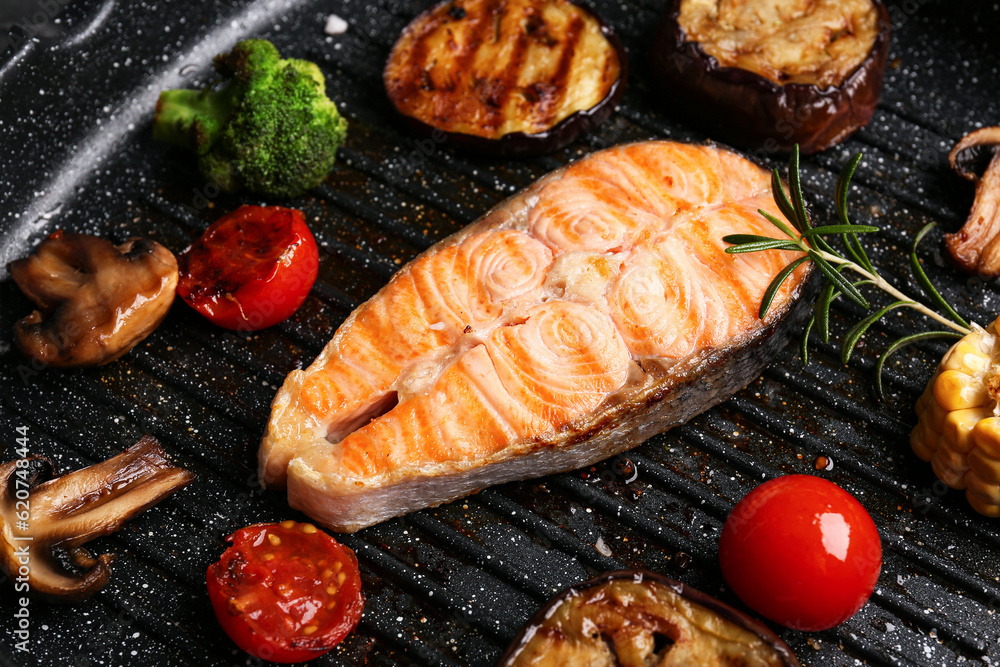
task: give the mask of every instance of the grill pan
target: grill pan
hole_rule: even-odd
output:
[[[305,517],[289,510],[281,492],[262,492],[255,479],[255,454],[273,396],[288,370],[309,364],[342,320],[413,256],[552,169],[606,145],[657,137],[702,141],[707,137],[673,119],[643,67],[650,29],[665,3],[640,0],[593,3],[624,39],[633,72],[621,109],[600,130],[557,154],[528,160],[488,160],[421,143],[398,127],[381,87],[381,66],[396,35],[426,4],[400,0],[373,3],[158,0],[141,2],[75,0],[24,5],[32,41],[17,27],[0,45],[0,265],[26,254],[55,228],[101,234],[119,242],[134,234],[148,235],[178,252],[220,215],[243,203],[269,203],[207,190],[188,155],[151,141],[150,116],[159,90],[207,81],[211,56],[250,35],[271,39],[286,56],[312,59],[325,71],[330,94],[352,123],[348,141],[326,182],[291,204],[304,210],[321,246],[320,278],[304,308],[288,323],[245,337],[214,328],[179,302],[156,333],[124,358],[103,369],[40,372],[11,348],[10,327],[31,308],[0,268],[0,447],[4,460],[13,459],[15,428],[26,426],[30,451],[51,457],[62,471],[82,467],[115,454],[148,432],[159,438],[175,461],[199,474],[196,483],[92,546],[118,555],[111,584],[91,600],[69,607],[31,602],[29,652],[15,649],[15,597],[7,585],[0,596],[0,665],[259,665],[232,645],[215,623],[204,589],[204,570],[224,550],[223,536],[249,523]],[[871,367],[887,341],[928,325],[902,313],[873,328],[849,366],[840,364],[835,347],[812,342],[812,362],[803,368],[792,346],[757,380],[731,400],[626,454],[589,469],[506,485],[341,537],[359,555],[368,603],[359,630],[316,665],[492,665],[523,623],[560,588],[610,569],[645,566],[740,606],[721,580],[716,557],[718,532],[732,505],[759,482],[786,473],[815,473],[842,485],[866,505],[880,530],[885,554],[880,583],[868,606],[843,626],[818,634],[776,629],[805,665],[943,665],[1000,660],[1000,539],[995,522],[972,513],[961,494],[944,488],[908,448],[914,402],[946,345],[905,347],[886,370],[887,400],[875,399]],[[962,314],[985,325],[1000,312],[998,285],[959,275],[943,258],[941,232],[957,230],[972,203],[972,187],[949,172],[946,153],[964,132],[998,122],[997,4],[910,0],[890,6],[895,29],[882,101],[871,124],[843,145],[804,161],[804,185],[818,219],[828,219],[835,175],[854,151],[867,154],[854,180],[852,215],[884,229],[867,243],[876,262],[896,285],[909,283],[905,256],[915,232],[929,221],[941,223],[923,247],[927,271]],[[842,299],[834,308],[832,330],[842,335],[860,314]],[[323,26],[330,13],[348,19],[348,33],[328,37]],[[833,462],[830,470],[815,468],[821,454]]]

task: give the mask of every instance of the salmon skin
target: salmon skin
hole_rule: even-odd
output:
[[[757,315],[764,291],[779,271],[799,255],[785,250],[727,256],[722,236],[737,233],[772,235],[773,230],[757,209],[782,217],[771,196],[769,173],[741,156],[718,147],[652,140],[603,150],[549,174],[405,265],[382,290],[352,313],[309,368],[291,372],[273,402],[271,418],[259,452],[259,475],[266,488],[287,488],[289,504],[334,531],[351,532],[395,516],[454,500],[495,484],[575,469],[624,451],[730,397],[758,375],[786,341],[811,268],[805,262],[780,289],[764,322]]]

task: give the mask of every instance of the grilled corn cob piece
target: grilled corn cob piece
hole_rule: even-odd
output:
[[[976,327],[953,346],[944,357],[916,405],[919,420],[910,437],[911,446],[919,458],[930,462],[937,477],[951,488],[964,489],[971,506],[982,514],[993,517],[1000,516],[1000,393],[1000,347],[997,336],[998,319],[986,329]]]

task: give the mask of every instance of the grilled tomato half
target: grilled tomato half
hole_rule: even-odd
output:
[[[672,110],[676,109],[719,139],[745,148],[773,152],[790,150],[797,142],[804,153],[815,153],[836,144],[870,121],[879,98],[890,42],[890,18],[884,0],[674,0],[659,26],[651,55],[651,69]]]
[[[627,68],[624,49],[608,25],[591,12],[567,0],[512,0],[502,3],[479,0],[446,0],[421,13],[406,27],[393,48],[384,71],[384,82],[390,100],[410,125],[437,140],[460,148],[505,155],[538,154],[563,147],[609,118],[624,90]]]
[[[241,529],[225,539],[233,544],[207,572],[207,586],[211,604],[220,624],[233,641],[245,652],[265,660],[285,663],[306,661],[328,652],[344,639],[357,625],[362,615],[364,602],[358,565],[354,552],[311,524],[302,524],[289,520],[278,524],[257,524]]]
[[[274,325],[290,317],[304,302],[318,274],[319,258],[317,245],[300,211],[281,207],[243,206],[209,226],[200,238],[178,256],[180,275],[176,291],[190,306],[216,325],[239,331],[254,331]]]

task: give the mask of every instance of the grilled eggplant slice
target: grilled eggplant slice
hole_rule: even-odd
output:
[[[770,153],[789,150],[798,142],[803,153],[816,153],[838,143],[869,122],[879,99],[890,39],[890,15],[882,0],[676,0],[659,25],[651,57],[651,68],[671,106],[717,138],[744,148]]]
[[[685,665],[728,665],[734,667],[797,667],[799,663],[787,645],[765,626],[727,605],[681,583],[653,573],[639,570],[628,570],[609,573],[563,591],[545,606],[522,630],[499,662],[497,667],[539,667],[573,665],[635,667]]]
[[[627,72],[625,53],[618,38],[600,18],[568,0],[446,0],[421,13],[405,29],[392,50],[383,75],[388,96],[407,122],[417,130],[440,139],[442,134],[456,147],[503,155],[531,155],[559,149],[600,124],[611,115],[624,89]]]

